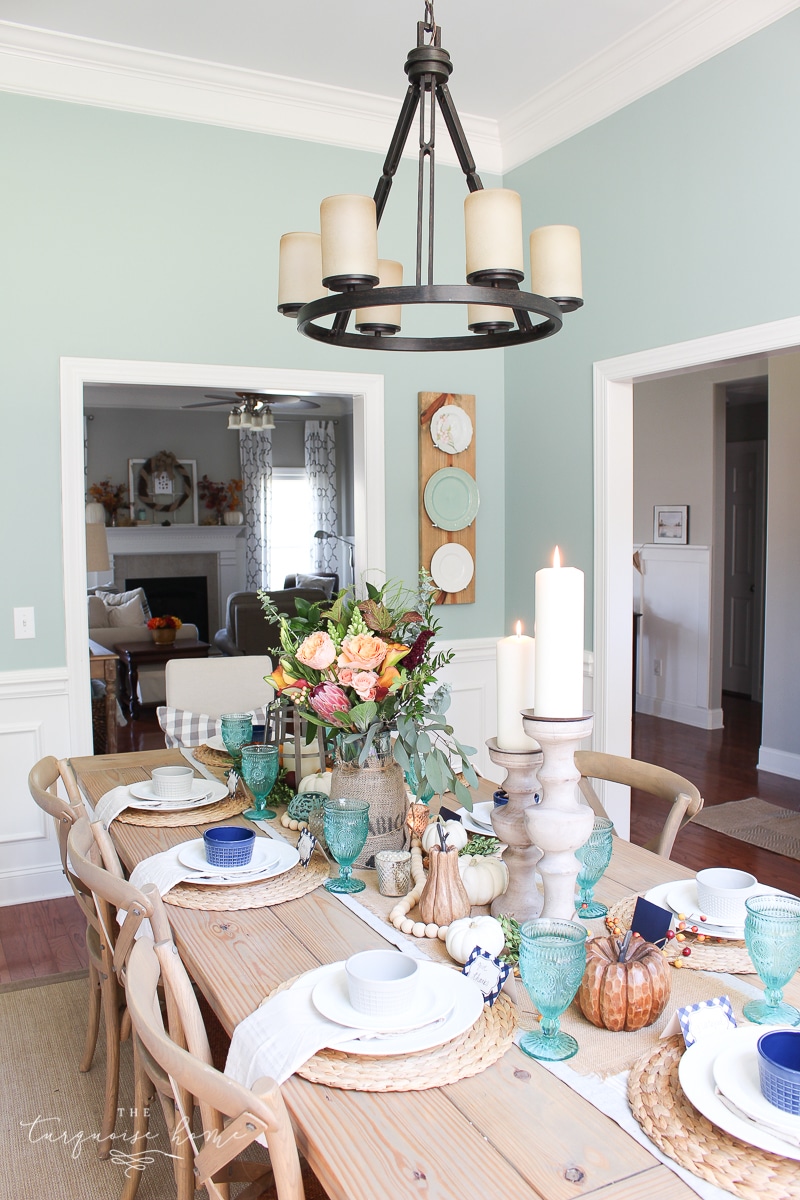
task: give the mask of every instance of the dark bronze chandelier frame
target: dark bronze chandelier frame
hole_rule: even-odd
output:
[[[441,49],[441,31],[434,21],[432,0],[425,0],[425,20],[417,23],[417,46],[409,52],[404,69],[410,81],[374,196],[379,225],[415,115],[419,109],[419,142],[415,284],[390,287],[364,286],[363,277],[336,277],[337,293],[304,304],[297,313],[297,329],[306,336],[325,343],[360,349],[421,352],[505,348],[547,338],[562,329],[562,314],[580,307],[583,301],[573,298],[549,298],[519,290],[520,275],[510,271],[479,272],[462,285],[437,285],[433,283],[435,162],[435,116],[437,103],[471,193],[484,188],[446,82],[453,69],[448,51]],[[490,324],[480,332],[452,336],[402,337],[375,328],[367,332],[347,332],[347,325],[353,308],[421,304],[471,304],[513,310],[517,326],[511,329],[499,319],[496,328]],[[427,281],[422,283],[423,245],[427,233]],[[322,317],[335,316],[330,327],[315,323]],[[530,313],[545,319],[533,323]]]

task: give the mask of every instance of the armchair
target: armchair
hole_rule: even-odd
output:
[[[228,598],[226,609],[226,626],[214,635],[214,645],[225,655],[275,655],[279,647],[279,632],[277,624],[266,620],[256,592],[234,592]],[[313,602],[325,600],[324,592],[308,588],[287,588],[269,593],[280,614],[295,616],[295,599],[300,598]]]

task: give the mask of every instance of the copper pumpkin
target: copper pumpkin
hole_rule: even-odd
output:
[[[613,1032],[638,1030],[652,1024],[666,1008],[670,992],[670,967],[662,952],[651,943],[635,940],[629,947],[624,961],[619,961],[620,945],[616,938],[600,937],[587,942],[587,964],[577,997],[580,1008],[590,1022]]]

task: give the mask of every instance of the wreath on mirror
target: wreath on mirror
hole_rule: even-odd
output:
[[[147,508],[159,513],[173,513],[192,497],[193,485],[190,471],[170,452],[162,451],[146,461],[139,470],[137,486],[137,497]],[[166,472],[174,482],[179,478],[184,490],[169,503],[160,503],[153,497],[152,486],[153,477]]]

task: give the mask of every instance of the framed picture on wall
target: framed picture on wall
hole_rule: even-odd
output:
[[[675,545],[688,545],[688,505],[654,505],[654,528],[653,539],[654,543],[667,543]]]
[[[165,524],[198,525],[198,506],[196,460],[180,460],[169,452],[162,451],[148,459],[128,459],[128,465],[132,518],[136,524]]]

